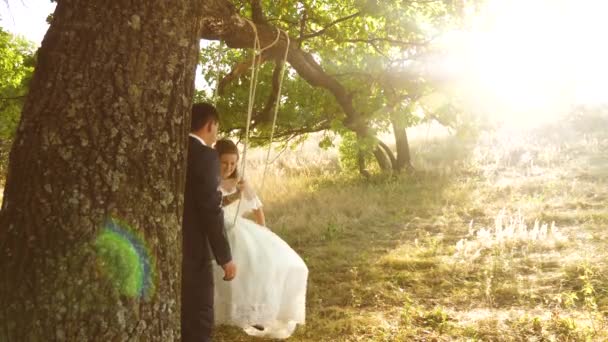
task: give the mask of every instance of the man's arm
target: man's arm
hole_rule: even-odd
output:
[[[204,154],[199,154],[193,164],[195,170],[196,180],[193,185],[196,195],[196,206],[205,223],[206,234],[216,261],[220,265],[224,265],[232,260],[230,248],[224,226],[224,219],[221,204],[222,199],[221,192],[218,191],[219,181],[219,161],[214,151],[208,152]]]

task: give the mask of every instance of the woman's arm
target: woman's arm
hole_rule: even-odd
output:
[[[261,207],[257,209],[254,209],[253,211],[254,219],[256,223],[262,226],[265,226],[265,216],[262,208]]]

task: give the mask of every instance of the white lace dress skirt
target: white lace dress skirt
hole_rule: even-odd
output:
[[[301,257],[281,238],[268,229],[240,216],[235,220],[238,202],[225,207],[225,223],[234,261],[237,267],[237,276],[229,282],[222,280],[223,272],[219,266],[214,268],[215,292],[215,324],[227,324],[242,327],[249,335],[277,338],[286,338],[292,335],[297,325],[305,323],[305,302],[308,273],[308,269]],[[246,212],[260,207],[261,203],[257,197],[251,201],[243,200],[238,212]],[[255,329],[253,325],[264,326],[263,330]]]

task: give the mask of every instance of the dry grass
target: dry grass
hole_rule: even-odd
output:
[[[305,165],[284,170],[274,166],[261,193],[266,209],[269,225],[301,254],[311,269],[307,308],[307,324],[296,331],[292,341],[472,341],[562,341],[607,340],[608,286],[605,243],[608,238],[608,210],[605,204],[608,197],[608,134],[601,131],[601,125],[586,123],[585,118],[525,133],[497,132],[480,137],[476,142],[459,142],[454,136],[423,138],[412,143],[415,163],[422,170],[413,176],[385,177],[379,175],[366,183],[357,177],[337,174],[337,155],[318,152],[285,154],[283,165]],[[253,339],[233,328],[221,327],[216,336],[218,341],[249,341]],[[260,183],[260,172],[250,171],[252,183]]]
[[[304,258],[310,269],[306,325],[298,328],[291,341],[608,341],[608,272],[606,244],[608,240],[608,135],[601,127],[608,127],[608,117],[578,118],[526,133],[501,131],[486,134],[475,141],[461,141],[457,137],[420,134],[412,143],[414,164],[420,171],[414,175],[393,177],[377,176],[365,182],[355,175],[340,175],[337,151],[321,151],[312,142],[294,151],[286,151],[270,167],[264,188],[260,191],[270,227],[279,234]],[[265,151],[251,151],[247,176],[254,185],[261,184]],[[216,341],[258,341],[235,328],[221,326],[216,333]]]

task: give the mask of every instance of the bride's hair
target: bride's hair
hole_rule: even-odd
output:
[[[225,154],[236,154],[237,158],[238,161],[239,157],[239,152],[238,148],[235,143],[228,139],[220,139],[222,140],[218,140],[215,144],[215,148],[218,153],[220,157]],[[238,178],[238,168],[227,178],[231,179],[235,179]]]

